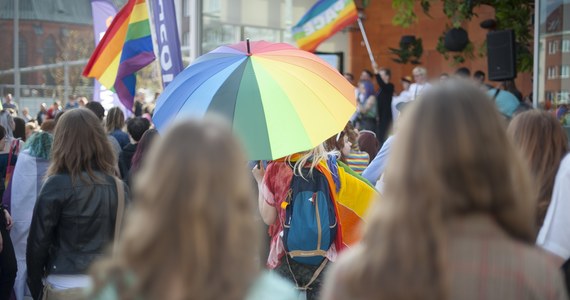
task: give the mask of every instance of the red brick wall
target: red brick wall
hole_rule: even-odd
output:
[[[82,36],[86,36],[93,40],[93,30],[91,25],[80,25],[63,23],[36,21],[21,20],[19,25],[20,31],[20,40],[25,39],[27,43],[27,62],[26,66],[40,65],[44,64],[43,57],[43,48],[44,42],[50,35],[54,37],[56,41],[62,36],[62,29],[64,28],[70,31],[79,31]],[[0,36],[4,36],[1,51],[0,70],[13,69],[13,20],[0,20]],[[32,73],[21,73],[21,80],[22,84],[45,84],[45,79],[42,71]],[[13,75],[9,75],[0,77],[0,83],[13,83]],[[40,25],[43,29],[43,33],[38,35],[34,30],[33,24]]]
[[[435,50],[438,38],[444,30],[448,20],[442,11],[442,3],[434,0],[430,13],[432,18],[424,15],[418,5],[415,10],[419,18],[417,23],[405,29],[392,24],[392,19],[395,13],[389,0],[373,0],[364,12],[366,16],[364,24],[375,58],[379,65],[391,68],[395,85],[398,93],[401,89],[399,78],[406,75],[410,75],[414,66],[410,64],[404,65],[393,62],[388,47],[398,48],[400,39],[404,35],[413,35],[423,40],[424,51],[420,60],[423,66],[427,68],[430,79],[436,79],[442,73],[453,74],[458,67],[464,66],[469,68],[473,72],[481,70],[488,74],[486,57],[475,59],[459,66],[453,66],[450,61],[446,61],[440,53]],[[350,36],[351,44],[351,71],[358,77],[362,69],[371,69],[370,60],[367,52],[360,31],[352,31]],[[479,15],[463,26],[469,35],[469,39],[479,46],[484,41],[487,31],[479,27],[479,22],[494,17],[494,9],[485,5],[474,10]],[[519,74],[515,84],[524,95],[528,95],[532,90],[531,78],[530,74]]]

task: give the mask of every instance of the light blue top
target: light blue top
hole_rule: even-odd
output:
[[[290,282],[273,273],[267,272],[263,272],[252,286],[248,294],[245,298],[245,300],[264,300],[268,299],[275,300],[297,300],[299,296],[299,292],[295,288]],[[115,284],[109,284],[99,293],[94,297],[90,298],[93,300],[115,300],[119,299]]]
[[[513,114],[520,105],[520,103],[516,96],[509,92],[504,90],[500,90],[495,99],[495,103],[499,111],[505,116],[511,118]],[[487,93],[492,99],[495,95],[497,89],[490,89]]]
[[[365,170],[363,171],[362,176],[375,185],[377,181],[384,171],[387,164],[390,151],[391,145],[394,141],[395,135],[393,135],[388,137],[375,157]]]

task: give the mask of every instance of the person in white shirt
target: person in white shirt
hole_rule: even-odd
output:
[[[394,122],[398,119],[399,115],[399,111],[396,106],[400,103],[408,101],[410,97],[410,87],[412,80],[410,76],[401,77],[402,91],[399,95],[394,97],[392,103],[391,102],[393,120]]]
[[[412,101],[418,99],[416,98],[432,86],[427,80],[427,71],[424,67],[418,66],[413,69],[412,73],[415,81],[410,87],[409,92],[410,90],[410,96],[408,97],[408,101]]]
[[[536,244],[561,258],[561,263],[570,259],[570,219],[567,214],[570,210],[570,153],[561,161],[555,180],[552,196],[544,222],[539,232]]]

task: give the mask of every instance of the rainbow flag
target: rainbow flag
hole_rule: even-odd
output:
[[[115,17],[91,57],[83,72],[83,76],[96,78],[105,88],[115,91],[124,105],[128,108],[132,108],[135,91],[136,81],[135,72],[143,68],[155,59],[151,34],[148,10],[145,0],[129,0]]]
[[[321,43],[340,30],[357,20],[358,14],[356,6],[353,0],[319,0],[301,19],[292,29],[293,36],[300,49],[313,52],[317,47]]]

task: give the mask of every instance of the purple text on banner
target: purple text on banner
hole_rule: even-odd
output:
[[[117,13],[117,9],[111,0],[91,0],[94,29],[95,46],[97,46],[99,42],[102,38],[114,17]],[[131,112],[122,104],[117,95],[117,94],[112,91],[107,89],[103,86],[95,79],[94,82],[94,90],[93,101],[100,102],[105,109],[106,110],[116,106],[121,108],[126,117],[130,116]]]
[[[153,22],[155,26],[156,38],[158,45],[159,58],[161,69],[163,87],[166,87],[183,68],[179,38],[178,33],[174,1],[172,0],[151,0],[153,15]]]

